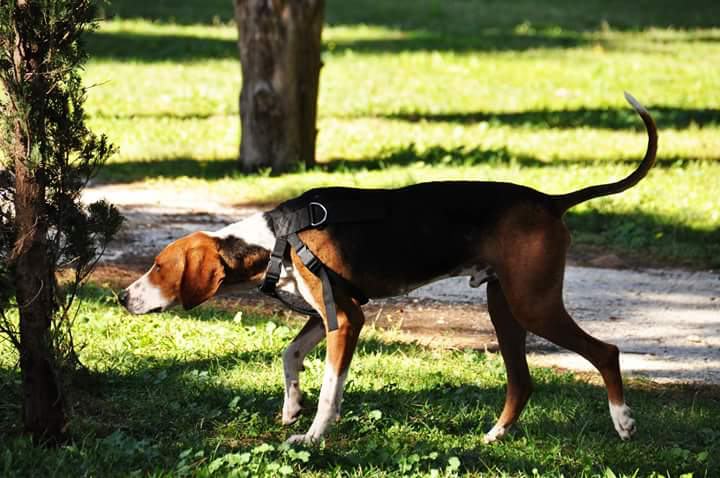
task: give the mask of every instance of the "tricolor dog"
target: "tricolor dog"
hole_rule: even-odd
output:
[[[657,146],[657,129],[649,113],[630,94],[625,96],[645,123],[649,139],[645,157],[635,171],[618,182],[588,187],[568,194],[550,195],[520,185],[498,182],[430,182],[393,190],[368,190],[348,188],[324,188],[312,190],[275,208],[213,232],[197,232],[173,242],[158,255],[150,270],[121,293],[120,301],[131,313],[140,314],[163,310],[178,302],[188,309],[206,301],[223,288],[232,285],[256,286],[262,283],[300,294],[319,314],[312,316],[283,354],[285,386],[282,420],[285,425],[295,422],[302,408],[299,375],[305,355],[323,339],[327,339],[326,366],[316,415],[307,433],[290,437],[289,442],[314,442],[322,438],[331,423],[339,417],[344,384],[364,319],[361,305],[367,299],[399,295],[435,280],[451,276],[470,276],[471,287],[486,282],[488,306],[508,375],[505,406],[497,422],[484,437],[489,443],[503,437],[520,415],[533,389],[524,350],[527,330],[583,356],[598,369],[606,385],[612,422],[621,439],[629,439],[637,427],[625,402],[617,347],[599,340],[582,331],[565,309],[562,298],[563,278],[570,235],[562,217],[567,210],[583,201],[624,191],[642,179],[654,164]]]

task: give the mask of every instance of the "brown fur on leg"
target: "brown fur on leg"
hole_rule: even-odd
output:
[[[513,317],[498,281],[493,279],[487,285],[488,305],[489,312],[497,336],[507,375],[507,386],[505,404],[501,415],[494,427],[485,435],[485,442],[491,442],[503,437],[510,427],[516,422],[523,410],[532,392],[532,383],[526,358],[526,331]]]

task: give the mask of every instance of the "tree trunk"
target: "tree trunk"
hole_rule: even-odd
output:
[[[30,132],[43,133],[36,128],[30,127],[32,113],[16,111],[18,117],[14,120],[12,157],[15,168],[15,216],[17,237],[12,256],[14,261],[16,294],[19,314],[20,346],[20,361],[23,395],[22,413],[25,430],[32,435],[34,441],[55,443],[61,439],[65,422],[64,409],[59,386],[55,371],[50,333],[50,326],[54,311],[54,296],[55,280],[54,267],[49,256],[47,240],[47,221],[45,211],[45,184],[42,164],[34,164],[32,170],[29,165],[42,160],[33,155],[32,145],[36,144]],[[46,59],[47,49],[35,44],[27,44],[21,36],[15,46],[13,58],[17,83],[28,81],[33,98],[44,98],[49,88],[43,68]],[[42,15],[37,5],[29,6],[25,0],[17,0],[18,15]]]
[[[236,21],[238,29],[238,45],[242,71],[242,89],[240,95],[241,136],[240,155],[240,167],[247,172],[269,167],[274,172],[286,171],[299,162],[311,167],[315,162],[317,102],[321,62],[320,58],[324,0],[234,0]]]
[[[14,252],[16,275],[16,290],[19,313],[20,347],[20,363],[23,391],[23,419],[25,430],[32,435],[36,442],[45,441],[56,442],[61,438],[65,420],[60,391],[55,373],[50,334],[50,328],[54,305],[54,275],[48,252],[46,240],[47,227],[44,215],[44,186],[40,174],[33,177],[26,164],[28,153],[25,148],[27,140],[18,122],[15,129],[15,162],[16,186],[15,207],[18,238]]]
[[[30,433],[36,442],[58,442],[61,438],[65,421],[62,398],[55,371],[50,334],[50,328],[53,311],[54,276],[47,249],[46,238],[47,227],[43,218],[44,188],[40,181],[30,176],[24,161],[18,158],[15,162],[16,182],[16,221],[19,239],[15,249],[16,289],[19,314],[20,348],[20,362],[23,392],[23,421],[26,432]]]

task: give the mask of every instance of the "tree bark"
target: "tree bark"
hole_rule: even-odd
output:
[[[47,227],[43,217],[44,185],[31,175],[23,160],[16,157],[15,163],[16,183],[16,221],[19,240],[15,249],[16,291],[19,311],[20,351],[20,364],[22,379],[23,401],[22,412],[25,431],[32,435],[35,442],[58,442],[62,436],[65,419],[60,390],[55,372],[50,333],[50,328],[53,311],[54,273],[48,254],[46,239]]]
[[[315,162],[317,103],[320,71],[322,64],[320,58],[324,0],[234,0],[236,21],[238,29],[238,46],[242,72],[242,87],[239,99],[241,122],[240,166],[247,172],[269,167],[274,173],[286,171],[299,162],[311,167]]]
[[[20,345],[20,364],[22,380],[23,400],[22,412],[25,431],[32,435],[35,442],[57,442],[62,438],[65,421],[64,408],[59,385],[55,371],[50,333],[50,327],[54,311],[54,294],[55,280],[54,267],[49,256],[47,240],[47,221],[45,211],[45,184],[42,164],[32,164],[43,160],[33,156],[32,144],[36,144],[30,133],[43,134],[35,125],[31,127],[30,113],[17,111],[13,129],[12,153],[15,170],[15,216],[17,237],[12,256],[15,268],[15,283],[19,317]],[[46,74],[42,70],[47,49],[40,45],[30,44],[21,36],[15,46],[13,57],[16,82],[28,82],[32,96],[41,106],[48,89]],[[42,15],[37,6],[28,6],[24,0],[17,0],[18,15]],[[25,107],[34,108],[41,107],[37,103]]]

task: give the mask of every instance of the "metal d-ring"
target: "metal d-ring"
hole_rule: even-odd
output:
[[[310,222],[311,227],[317,227],[323,224],[327,221],[328,216],[328,212],[325,206],[318,202],[310,202],[308,206],[309,210]],[[313,212],[313,205],[321,209],[323,215],[321,219],[317,220]]]

